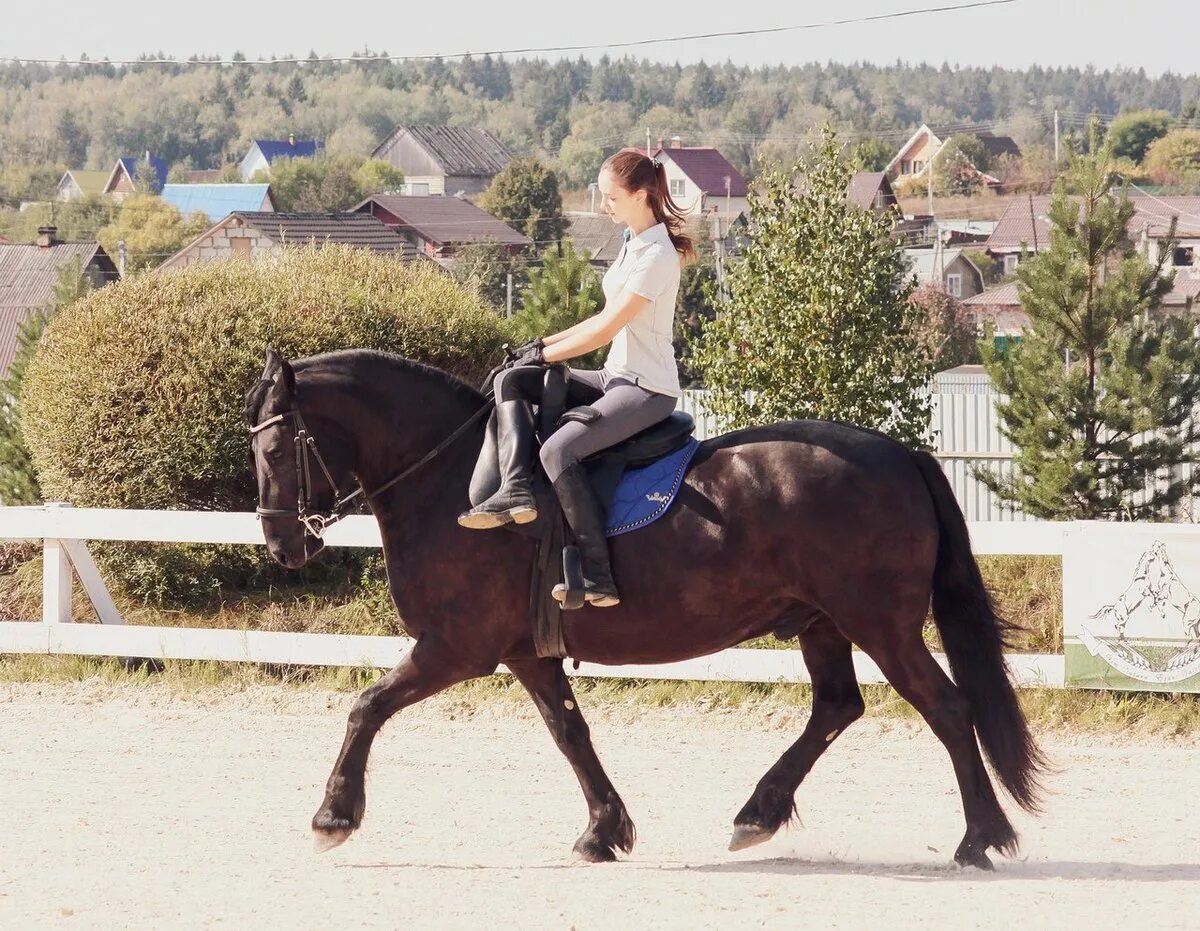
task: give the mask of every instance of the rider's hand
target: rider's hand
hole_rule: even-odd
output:
[[[543,356],[544,344],[543,339],[539,338],[515,349],[512,366],[521,366],[544,365],[545,361]]]

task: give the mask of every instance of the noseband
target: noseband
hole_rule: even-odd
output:
[[[458,439],[475,423],[491,410],[493,402],[489,400],[445,440],[415,463],[371,492],[366,492],[360,482],[354,491],[343,497],[298,409],[285,411],[249,428],[252,435],[290,419],[294,421],[295,429],[294,442],[298,491],[297,508],[289,509],[255,507],[258,517],[280,517],[295,516],[304,527],[307,534],[320,539],[327,528],[345,517],[351,504],[359,497],[369,500],[387,490],[431,461]],[[331,509],[323,513],[312,510],[312,490],[310,457],[315,459],[334,494],[335,501]]]

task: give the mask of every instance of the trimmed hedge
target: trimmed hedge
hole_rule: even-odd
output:
[[[249,439],[242,417],[245,393],[262,372],[265,346],[276,346],[289,360],[341,348],[374,348],[425,361],[477,384],[496,360],[505,335],[501,321],[476,297],[428,262],[405,263],[347,247],[288,250],[269,262],[220,261],[123,281],[92,293],[58,316],[48,328],[27,373],[21,400],[22,427],[45,497],[87,507],[252,510],[257,496],[247,459]],[[199,588],[214,596],[221,586],[259,584],[278,576],[260,550],[243,547],[121,547],[106,547],[109,564],[130,593],[158,602],[189,598]]]

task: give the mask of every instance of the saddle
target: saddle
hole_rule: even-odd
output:
[[[509,524],[502,529],[538,540],[530,587],[530,613],[538,657],[566,657],[562,635],[561,610],[583,606],[582,566],[557,498],[539,461],[535,460],[531,471],[533,490],[538,505],[538,519],[525,525]],[[670,466],[674,483],[657,482],[660,488],[676,488],[699,443],[692,437],[696,425],[691,415],[677,410],[664,420],[581,461],[597,497],[609,510],[608,537],[644,526],[664,512],[672,497],[657,492],[645,496],[653,505],[639,514],[613,503],[626,471],[654,472],[649,467],[662,462]],[[567,408],[567,366],[555,363],[546,367],[542,398],[537,410],[536,433],[541,444],[567,422],[591,423],[600,418],[600,412],[589,406]],[[469,498],[473,507],[490,497],[500,486],[495,412],[488,421],[484,444],[470,483]],[[562,607],[550,596],[551,589],[560,580],[567,585],[567,597]]]

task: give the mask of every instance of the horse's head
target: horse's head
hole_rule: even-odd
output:
[[[338,499],[339,491],[354,484],[343,444],[330,441],[327,417],[316,410],[301,411],[295,372],[286,359],[269,348],[261,379],[246,395],[245,415],[251,431],[251,462],[257,480],[259,514],[270,555],[280,564],[293,570],[302,567],[326,545],[321,537],[322,517],[331,513]]]

